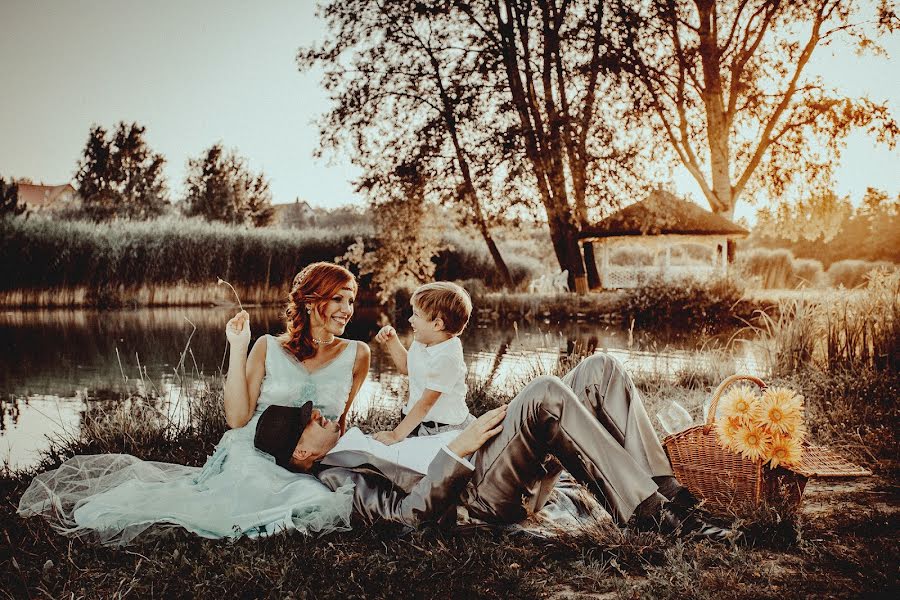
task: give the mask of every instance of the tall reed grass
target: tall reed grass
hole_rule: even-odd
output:
[[[174,305],[207,304],[223,294],[214,287],[218,277],[237,284],[245,301],[252,303],[282,303],[285,291],[296,272],[306,264],[343,255],[358,235],[372,235],[355,229],[306,230],[244,227],[173,217],[152,221],[119,221],[101,224],[79,221],[63,221],[36,217],[0,219],[0,305],[12,306],[133,305]],[[436,258],[439,279],[479,278],[491,287],[498,283],[491,259],[483,245],[452,234],[448,241],[455,247]],[[527,281],[540,266],[531,258],[507,257],[513,278],[519,285]]]
[[[865,287],[854,291],[834,291],[816,298],[784,300],[780,302],[775,317],[761,310],[752,326],[765,349],[771,370],[776,375],[796,372],[810,366],[828,370],[887,370],[896,372],[900,366],[900,271],[879,270],[869,274]]]
[[[503,283],[497,273],[494,261],[487,250],[486,245],[482,239],[474,239],[457,232],[445,232],[443,240],[450,248],[441,252],[434,259],[436,266],[434,278],[438,280],[455,280],[478,279],[489,289],[498,289]],[[533,257],[502,249],[501,254],[507,266],[516,289],[520,289],[526,286],[530,280],[546,271],[546,267]]]

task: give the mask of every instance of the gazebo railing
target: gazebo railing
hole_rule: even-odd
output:
[[[659,278],[667,282],[673,282],[689,278],[693,278],[702,280],[710,278],[720,272],[720,268],[714,265],[682,265],[628,266],[619,266],[609,265],[601,271],[601,286],[607,289],[630,288],[639,287]]]

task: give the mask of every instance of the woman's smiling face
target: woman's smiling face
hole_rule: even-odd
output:
[[[356,293],[356,289],[349,284],[342,288],[333,296],[328,300],[318,305],[314,311],[317,317],[322,320],[322,324],[327,331],[335,335],[339,335],[343,334],[345,328],[354,313],[354,306]]]

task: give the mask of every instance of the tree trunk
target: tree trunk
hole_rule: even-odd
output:
[[[584,262],[586,270],[587,284],[588,289],[595,289],[599,288],[601,284],[594,251],[593,242],[588,241],[582,243],[583,248]]]
[[[454,106],[444,86],[441,76],[440,67],[436,57],[429,52],[431,63],[442,104],[442,116],[454,147],[457,161],[463,181],[463,194],[471,206],[477,224],[504,285],[511,289],[514,285],[510,272],[490,233],[486,218],[485,218],[465,153],[462,146],[459,136]]]
[[[514,287],[514,283],[512,279],[510,271],[503,258],[486,225],[482,221],[480,229],[483,238],[487,246],[496,268],[505,285],[510,289]]]
[[[722,213],[734,209],[730,169],[730,128],[725,109],[721,71],[721,51],[718,45],[717,17],[715,0],[699,0],[697,4],[699,16],[699,49],[702,67],[704,87],[701,95],[706,114],[707,132],[710,154],[711,180],[711,195],[708,199],[714,213]]]
[[[587,291],[587,280],[580,247],[577,238],[577,230],[565,215],[548,215],[551,239],[561,270],[568,270],[568,282],[569,290],[582,294]]]

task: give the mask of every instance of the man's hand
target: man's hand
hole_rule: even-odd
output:
[[[447,447],[450,450],[459,456],[464,457],[472,454],[478,450],[489,440],[501,432],[503,427],[502,422],[506,415],[508,405],[504,404],[483,414],[462,431]]]
[[[386,445],[391,445],[396,443],[400,441],[399,437],[395,433],[394,431],[382,431],[376,433],[372,436],[375,440],[380,442]]]
[[[396,331],[394,327],[390,325],[386,325],[379,330],[374,339],[377,343],[385,344],[396,338]]]
[[[245,348],[249,346],[251,337],[249,313],[242,310],[226,323],[226,337],[228,342],[233,346],[241,346]]]

